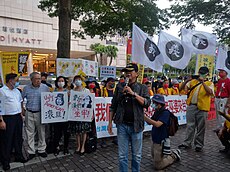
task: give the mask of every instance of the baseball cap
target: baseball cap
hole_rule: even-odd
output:
[[[133,71],[138,72],[138,68],[137,64],[131,63],[129,65],[128,63],[126,67],[122,69],[122,72],[129,72]]]
[[[165,104],[165,101],[164,96],[163,96],[159,94],[155,94],[152,98],[152,101],[157,103],[164,104]]]

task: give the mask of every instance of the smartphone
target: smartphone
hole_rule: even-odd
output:
[[[197,79],[201,76],[197,75],[192,75],[192,77],[191,75],[192,79]]]

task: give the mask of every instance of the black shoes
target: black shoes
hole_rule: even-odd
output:
[[[35,154],[29,154],[28,160],[30,160],[34,158],[35,156]]]
[[[63,151],[63,153],[64,155],[69,154],[69,151],[66,147]]]
[[[196,147],[195,150],[197,152],[202,152],[202,148],[198,147]]]
[[[41,153],[39,153],[37,154],[43,158],[46,158],[47,157],[47,153],[45,152]]]
[[[3,167],[2,167],[4,171],[10,170],[10,165],[8,164],[3,164]]]
[[[19,157],[21,158],[15,158],[15,162],[26,163],[28,160],[23,157]]]
[[[177,147],[180,149],[189,149],[190,147],[186,145],[182,144],[181,144]]]

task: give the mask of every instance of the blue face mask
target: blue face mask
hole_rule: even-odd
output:
[[[154,103],[153,102],[151,106],[152,108],[153,109],[155,110],[156,108],[156,104]]]
[[[14,88],[16,88],[21,84],[18,82],[16,82],[14,86]]]

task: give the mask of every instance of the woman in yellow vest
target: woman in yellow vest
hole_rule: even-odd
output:
[[[151,96],[155,95],[154,94],[152,90],[152,86],[151,82],[147,81],[146,83],[145,81],[145,85],[148,87],[149,95]]]
[[[171,89],[169,87],[169,81],[166,79],[165,81],[164,79],[163,86],[162,88],[158,88],[157,93],[158,94],[164,95],[168,96],[166,95],[171,95]]]
[[[172,81],[171,94],[174,95],[179,95],[179,88],[178,90],[179,86],[179,82],[175,79]]]

